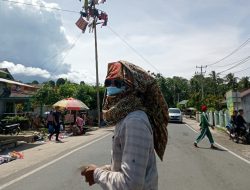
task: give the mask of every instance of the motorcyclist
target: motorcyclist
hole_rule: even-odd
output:
[[[232,127],[236,127],[236,120],[238,112],[237,110],[234,110],[232,115],[231,116],[231,120],[230,121],[232,125]]]
[[[227,128],[230,133],[230,139],[232,139],[232,134],[236,133],[235,132],[236,124],[236,119],[238,112],[237,110],[234,110],[232,115],[231,116],[230,120],[227,126],[226,125]]]
[[[240,108],[239,113],[236,118],[236,131],[235,129],[237,137],[237,142],[236,140],[237,144],[239,141],[239,137],[243,135],[241,134],[245,134],[246,130],[246,122],[243,116],[244,114],[244,112],[242,108],[241,110]]]

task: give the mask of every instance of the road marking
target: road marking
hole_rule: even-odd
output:
[[[217,143],[215,143],[216,145],[222,148],[236,157],[240,159],[248,164],[250,164],[250,161],[233,152],[225,147]],[[196,133],[199,133],[197,131],[192,128],[192,127],[187,124],[185,124],[187,127]]]
[[[109,133],[105,135],[104,136],[97,139],[86,144],[71,151],[60,157],[55,159],[55,160],[49,162],[31,171],[7,183],[0,186],[0,190],[1,190],[21,180],[39,171],[48,166],[53,164],[58,161],[68,156],[73,153],[90,145],[95,143],[96,142],[101,140],[110,135],[112,134],[110,133]]]

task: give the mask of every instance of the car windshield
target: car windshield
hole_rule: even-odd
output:
[[[169,113],[180,113],[180,110],[178,109],[169,109]]]

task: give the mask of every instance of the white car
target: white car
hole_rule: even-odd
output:
[[[169,121],[172,122],[178,122],[182,123],[183,121],[182,113],[180,109],[178,108],[169,108],[168,112],[169,110]]]

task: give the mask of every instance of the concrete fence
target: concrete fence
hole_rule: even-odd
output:
[[[219,111],[213,111],[215,112],[209,111],[207,112],[209,121],[209,123],[213,125],[213,126],[220,127],[226,127],[226,126],[230,120],[230,116],[228,110],[222,111],[223,110]],[[201,112],[197,112],[196,115],[196,121],[199,122],[200,122],[201,114]]]

